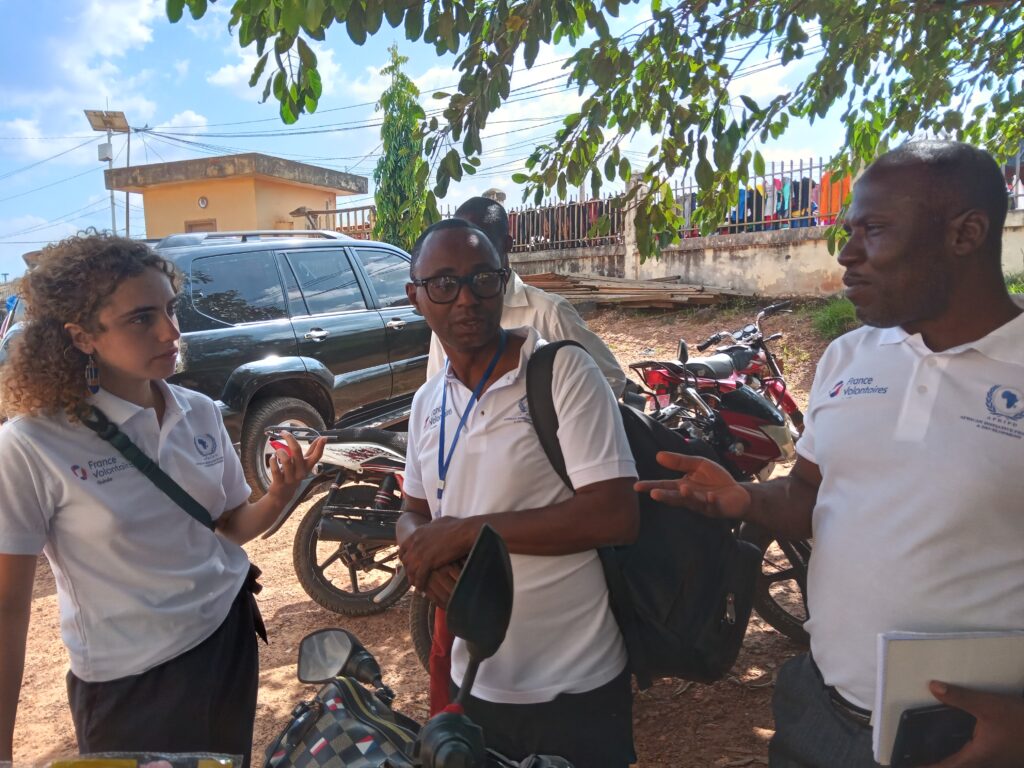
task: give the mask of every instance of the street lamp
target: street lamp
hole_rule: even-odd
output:
[[[98,160],[108,162],[108,168],[113,170],[112,132],[128,133],[129,149],[128,162],[130,163],[130,129],[124,113],[119,111],[85,110],[85,114],[93,131],[105,131],[107,135],[107,141],[98,147]],[[114,191],[111,187],[110,195],[112,234],[117,235],[114,195]],[[128,193],[126,190],[125,236],[129,237],[129,210]]]

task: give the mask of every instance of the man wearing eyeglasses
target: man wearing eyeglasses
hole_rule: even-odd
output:
[[[626,768],[633,760],[630,683],[622,639],[608,604],[608,594],[596,547],[632,542],[640,522],[632,483],[637,474],[612,392],[589,354],[574,346],[561,350],[554,361],[552,393],[560,424],[559,437],[575,493],[565,487],[543,452],[526,404],[526,365],[535,349],[544,342],[533,327],[502,329],[502,298],[509,274],[485,233],[464,220],[450,219],[431,226],[415,244],[407,294],[439,339],[448,363],[416,393],[411,412],[402,516],[398,524],[399,553],[411,584],[440,606],[446,605],[463,560],[485,522],[504,538],[511,554],[515,588],[513,613],[506,639],[497,654],[481,666],[465,712],[483,728],[487,745],[519,761],[534,753],[559,755],[588,768]],[[468,658],[461,640],[452,651],[451,681],[461,685]]]
[[[509,233],[508,216],[503,207],[495,201],[484,197],[473,197],[462,204],[455,212],[455,218],[467,221],[484,231],[497,252],[503,269],[508,272],[503,298],[502,325],[507,328],[526,326],[534,327],[544,340],[553,341],[566,339],[577,341],[587,350],[600,368],[616,397],[621,397],[626,385],[626,376],[612,353],[600,338],[590,330],[571,303],[562,297],[525,284],[511,268],[508,255],[514,245]],[[444,364],[444,352],[435,333],[431,340],[427,371],[428,378],[441,370]]]

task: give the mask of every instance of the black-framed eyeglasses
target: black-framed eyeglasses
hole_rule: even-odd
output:
[[[476,298],[483,300],[492,298],[502,293],[509,276],[509,269],[497,269],[477,272],[467,276],[443,275],[411,280],[413,285],[425,288],[428,297],[433,303],[442,304],[453,303],[457,298],[462,286],[467,286]]]

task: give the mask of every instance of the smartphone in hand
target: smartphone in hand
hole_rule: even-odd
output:
[[[942,704],[907,709],[902,713],[896,735],[890,764],[892,768],[913,768],[937,763],[962,749],[972,737],[976,721],[974,716],[962,710]]]

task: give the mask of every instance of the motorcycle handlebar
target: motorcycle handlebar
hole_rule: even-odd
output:
[[[769,306],[763,309],[760,314],[764,317],[767,317],[787,309],[791,306],[792,302],[791,300],[787,300]]]
[[[719,333],[711,334],[708,338],[696,345],[696,349],[700,352],[704,352],[707,348],[721,340],[723,334]]]

